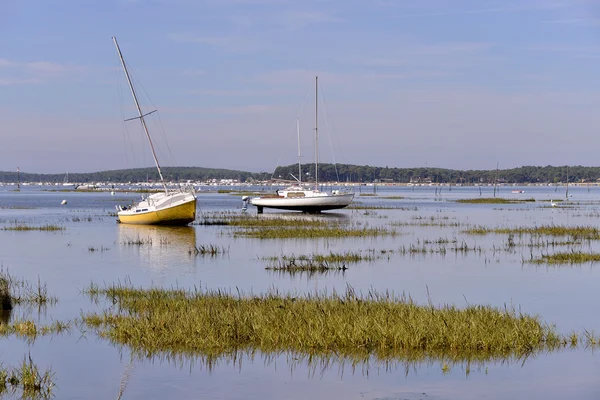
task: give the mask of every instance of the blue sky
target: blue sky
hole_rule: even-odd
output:
[[[297,159],[296,120],[300,120],[302,162],[313,162],[314,77],[319,75],[319,152],[321,161],[396,167],[432,166],[462,169],[510,168],[525,165],[600,165],[600,1],[596,0],[338,0],[68,0],[0,0],[0,169],[33,172],[83,172],[154,165],[137,121],[121,122],[136,115],[111,38],[116,36],[140,91],[145,112],[158,107],[158,117],[151,118],[151,130],[163,165],[197,166],[271,172],[277,165],[293,164]]]

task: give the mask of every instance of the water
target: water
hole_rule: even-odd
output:
[[[58,297],[58,303],[41,312],[16,307],[11,318],[32,318],[40,324],[77,319],[82,312],[102,309],[80,292],[92,282],[102,285],[128,280],[136,286],[223,288],[258,293],[274,288],[302,293],[322,289],[344,291],[348,284],[362,292],[372,289],[408,293],[418,303],[511,305],[529,314],[538,314],[562,333],[585,329],[600,332],[600,321],[596,318],[600,272],[596,264],[556,267],[536,266],[526,262],[530,257],[559,250],[518,245],[506,252],[507,235],[472,236],[461,232],[469,226],[530,226],[553,224],[597,226],[600,216],[600,189],[569,188],[572,197],[555,208],[549,207],[549,200],[565,200],[564,190],[551,187],[526,187],[524,194],[512,194],[508,188],[501,188],[499,196],[511,198],[536,198],[536,202],[509,204],[458,204],[455,199],[479,197],[479,188],[399,188],[377,187],[377,197],[360,195],[373,193],[373,188],[362,187],[354,199],[360,205],[386,208],[344,210],[306,218],[328,218],[360,226],[394,226],[400,235],[390,237],[305,240],[263,240],[232,237],[231,228],[220,226],[193,226],[181,228],[139,227],[116,224],[112,214],[115,204],[124,204],[139,196],[135,194],[53,192],[29,186],[17,193],[0,187],[0,226],[5,227],[18,222],[33,225],[55,224],[66,227],[62,232],[0,230],[0,262],[13,276],[46,283],[49,293]],[[74,327],[69,334],[38,338],[32,344],[13,336],[0,341],[3,366],[15,366],[28,354],[40,368],[53,367],[56,399],[100,399],[117,398],[122,381],[126,381],[123,398],[303,399],[309,397],[335,399],[489,399],[526,398],[530,399],[599,398],[600,386],[597,382],[600,360],[594,352],[581,348],[540,355],[517,362],[492,362],[479,366],[456,365],[444,373],[439,361],[409,366],[399,363],[384,364],[374,359],[367,365],[352,366],[351,362],[313,365],[287,354],[243,356],[236,360],[224,358],[210,365],[200,358],[172,360],[157,358],[131,361],[128,348],[116,348],[82,327]],[[266,271],[263,257],[366,250],[393,251],[388,257],[351,266],[343,273],[293,276]],[[198,200],[199,213],[241,212],[241,196],[200,192]],[[439,252],[442,247],[450,248],[453,244],[427,244],[427,254],[399,254],[398,249],[441,239],[483,249],[479,252]],[[188,250],[200,244],[213,244],[230,249],[225,255],[214,257],[193,256]],[[597,242],[583,245],[584,251],[600,251]],[[139,238],[153,242],[142,246],[125,244]],[[493,188],[484,187],[483,197],[492,197]],[[423,226],[426,221],[445,226]],[[297,217],[301,214],[277,213]],[[263,217],[273,217],[269,210]]]

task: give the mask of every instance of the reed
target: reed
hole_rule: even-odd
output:
[[[188,252],[191,255],[199,255],[203,256],[207,255],[212,257],[229,253],[229,247],[222,246],[218,246],[213,244],[208,244],[206,245],[202,244],[189,249]]]
[[[266,228],[252,228],[234,232],[234,236],[240,236],[263,239],[313,238],[367,237],[382,236],[394,236],[398,234],[395,230],[379,227],[374,228],[364,227],[345,228],[341,226],[309,227],[300,227],[296,227]]]
[[[492,233],[501,234],[506,234],[523,235],[525,234],[537,236],[568,236],[577,240],[600,240],[600,231],[598,228],[590,226],[574,226],[552,225],[541,225],[543,226],[531,227],[495,228],[490,228],[482,226],[478,226],[462,231],[462,233],[477,235],[484,235]]]
[[[294,274],[302,272],[306,272],[310,274],[321,273],[325,273],[333,271],[344,271],[348,269],[345,263],[336,262],[318,261],[311,259],[288,259],[275,262],[265,267],[266,270],[277,272],[284,272]]]
[[[126,245],[132,246],[135,245],[139,246],[148,245],[152,245],[152,238],[150,237],[142,238],[138,235],[135,239],[127,237],[123,240],[122,239],[121,244]]]
[[[88,247],[88,251],[91,252],[101,252],[108,251],[109,249],[109,248],[102,245],[98,248],[92,246]]]
[[[34,285],[27,281],[13,276],[7,271],[0,269],[0,283],[5,282],[5,296],[7,292],[10,299],[10,303],[11,307],[18,304],[31,304],[41,306],[45,306],[50,304],[54,304],[59,300],[55,297],[49,295],[46,284],[42,284],[38,276],[37,285]],[[8,301],[3,297],[2,302]]]
[[[532,259],[530,262],[536,264],[572,264],[593,263],[600,262],[600,253],[567,252],[558,253],[547,255],[543,255],[539,258]]]
[[[92,289],[117,305],[100,313],[89,313],[83,316],[84,323],[115,344],[130,346],[134,351],[150,355],[164,352],[221,355],[245,349],[250,351],[259,350],[266,353],[287,351],[309,354],[330,354],[365,357],[372,355],[383,359],[412,357],[449,357],[482,358],[507,357],[558,348],[567,345],[567,339],[556,332],[554,327],[543,322],[536,316],[530,316],[509,308],[470,305],[462,309],[449,305],[419,305],[406,295],[397,296],[389,292],[381,293],[371,290],[365,295],[359,295],[349,286],[344,294],[321,292],[300,295],[289,293],[283,294],[274,289],[263,295],[234,294],[221,290],[144,289],[120,285],[113,285],[102,289]]]
[[[50,224],[42,225],[33,225],[19,224],[14,224],[16,225],[2,227],[2,230],[13,231],[61,231],[66,229],[65,227],[57,225]]]
[[[533,198],[525,199],[518,199],[496,198],[473,198],[471,199],[462,199],[456,200],[457,203],[478,204],[510,204],[514,203],[533,202],[537,201]]]
[[[6,368],[0,367],[0,395],[5,393],[10,386],[14,395],[15,390],[20,390],[23,394],[18,398],[29,399],[47,399],[52,397],[52,390],[55,385],[53,381],[54,373],[49,369],[42,372],[29,355],[28,357],[24,357],[23,361],[18,367],[10,368]]]
[[[219,213],[217,214],[203,214],[198,222],[192,223],[195,225],[205,225],[209,226],[213,225],[222,226],[249,227],[276,227],[295,226],[299,225],[306,226],[326,226],[330,223],[327,220],[304,216],[292,217],[288,216],[272,217],[265,217],[265,215],[234,214],[226,213]]]
[[[304,262],[327,263],[357,263],[363,261],[373,261],[376,259],[375,250],[369,250],[365,253],[358,251],[349,251],[342,253],[337,253],[331,252],[328,254],[313,254],[309,256],[303,255],[296,256],[292,254],[289,256],[284,255],[280,257],[268,257],[263,259],[273,262],[286,264]]]

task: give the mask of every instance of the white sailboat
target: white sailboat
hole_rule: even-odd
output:
[[[173,190],[169,190],[165,184],[161,170],[147,126],[144,117],[153,112],[143,114],[138,101],[135,89],[131,81],[126,65],[115,37],[112,37],[113,41],[117,50],[124,72],[138,112],[139,117],[134,118],[140,120],[149,143],[162,186],[164,191],[152,194],[139,202],[128,206],[117,206],[118,222],[129,224],[152,225],[186,225],[195,220],[196,210],[196,197],[193,187],[186,187]]]
[[[302,184],[301,179],[300,150],[298,155],[299,159],[299,176],[297,179],[298,183],[283,190],[279,190],[273,195],[268,195],[259,197],[251,198],[249,203],[257,207],[257,212],[262,213],[264,208],[268,208],[316,213],[327,210],[340,209],[349,205],[353,199],[355,193],[346,193],[336,190],[330,193],[324,192],[319,190],[318,179],[318,76],[315,79],[315,188],[309,188]]]
[[[65,177],[64,177],[62,186],[65,188],[75,188],[76,185],[73,183],[69,182],[68,173],[68,171],[67,170]]]

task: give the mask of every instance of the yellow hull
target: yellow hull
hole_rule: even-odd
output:
[[[118,217],[119,222],[126,224],[149,225],[186,225],[195,220],[196,212],[196,199],[195,199],[186,203],[175,206],[162,209],[156,211],[142,212],[134,214],[123,213],[119,212]]]

